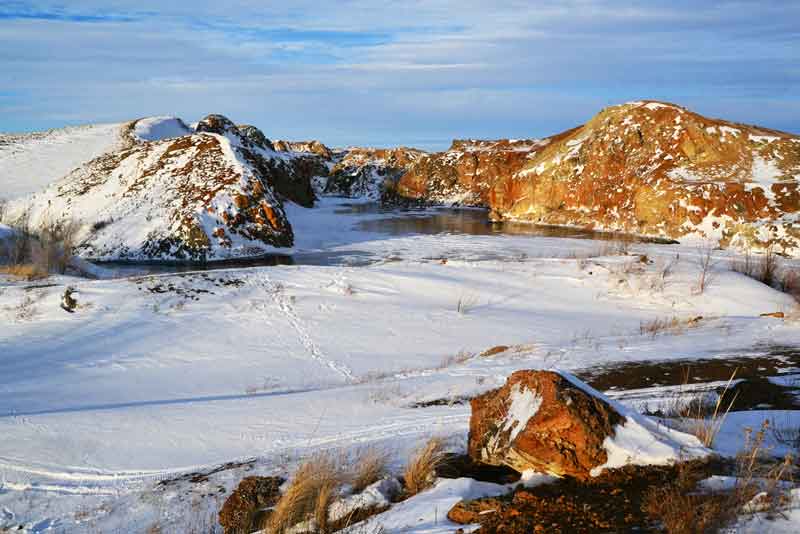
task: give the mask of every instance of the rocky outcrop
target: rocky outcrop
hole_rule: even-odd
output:
[[[367,198],[374,200],[379,200],[394,193],[398,181],[425,153],[411,148],[401,147],[396,149],[351,148],[344,151],[340,156],[335,159],[323,189],[323,194],[352,197]]]
[[[259,148],[266,150],[276,150],[273,144],[263,133],[263,132],[254,126],[250,125],[238,125],[237,127],[242,136]]]
[[[147,141],[131,137],[131,143],[124,149],[96,158],[25,202],[33,225],[67,219],[79,220],[85,226],[76,252],[82,257],[101,260],[145,260],[202,261],[259,256],[293,244],[293,232],[284,212],[283,201],[290,200],[311,207],[315,198],[309,178],[317,172],[317,163],[304,156],[279,153],[270,149],[267,138],[254,127],[239,128],[230,120],[220,115],[210,115],[198,123],[195,132],[183,136]]]
[[[250,476],[243,479],[238,486],[227,499],[219,513],[219,521],[225,534],[247,534],[257,531],[263,526],[266,509],[276,504],[280,496],[280,487],[285,480],[279,477]]]
[[[525,164],[528,157],[547,142],[536,140],[491,141],[455,140],[447,151],[438,153],[422,155],[399,180],[397,192],[401,197],[429,202],[489,207],[492,191],[496,182],[519,171]]]
[[[567,475],[583,479],[588,478],[593,469],[606,463],[608,458],[604,445],[605,439],[615,433],[615,426],[624,421],[624,417],[602,399],[591,395],[557,373],[546,371],[519,371],[511,375],[504,386],[475,398],[471,402],[472,413],[470,421],[468,452],[473,459],[492,465],[506,465],[520,472],[530,470],[561,476]]]
[[[334,157],[332,151],[326,146],[317,140],[307,141],[296,141],[276,140],[274,143],[275,150],[289,152],[300,152],[312,154],[316,154],[326,160],[330,160]]]
[[[777,252],[800,256],[800,190],[800,137],[782,132],[709,118],[671,104],[645,101],[609,107],[580,127],[537,141],[455,142],[448,151],[421,158],[400,180],[398,192],[405,197],[441,202],[480,205],[492,208],[492,218],[627,232],[687,241],[702,240],[740,248],[774,247]]]

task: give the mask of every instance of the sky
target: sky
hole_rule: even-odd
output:
[[[349,1],[194,0],[190,2],[143,0],[0,1],[0,131],[29,131],[82,123],[114,122],[155,115],[176,115],[190,122],[212,113],[222,113],[238,123],[256,124],[269,138],[318,139],[329,145],[410,146],[442,150],[455,138],[529,138],[549,135],[583,123],[606,106],[639,99],[657,99],[676,103],[706,115],[800,133],[800,1],[659,1],[625,2],[606,0],[510,1],[461,0]]]

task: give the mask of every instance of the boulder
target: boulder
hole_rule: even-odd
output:
[[[588,393],[558,373],[547,371],[518,371],[511,375],[504,386],[474,398],[471,402],[472,411],[469,436],[469,453],[475,460],[494,465],[506,465],[518,471],[534,470],[560,476],[568,475],[578,478],[588,478],[592,469],[607,462],[607,454],[603,444],[606,437],[614,435],[614,426],[624,421],[624,417],[605,401]]]
[[[280,487],[285,480],[279,477],[250,476],[243,479],[239,485],[227,499],[219,513],[219,520],[225,534],[248,534],[260,529],[265,517],[264,509],[275,505],[280,496]]]

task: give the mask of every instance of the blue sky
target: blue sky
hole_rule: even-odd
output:
[[[601,0],[517,1],[491,3],[471,0],[389,1],[260,1],[252,0],[172,2],[141,0],[0,1],[0,131],[26,131],[79,123],[118,121],[149,115],[174,114],[191,122],[209,113],[224,113],[237,122],[255,123],[271,138],[318,139],[331,145],[409,145],[435,149],[447,146],[452,138],[536,137],[554,133],[584,122],[606,105],[644,98],[672,101],[704,114],[800,133],[800,1],[621,2]]]

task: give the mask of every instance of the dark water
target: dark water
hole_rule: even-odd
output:
[[[110,277],[115,278],[153,274],[165,274],[217,270],[223,269],[289,265],[350,266],[367,266],[383,260],[364,253],[343,251],[327,252],[299,253],[294,255],[272,254],[253,258],[189,264],[179,263],[170,263],[102,262],[97,264],[110,272]]]
[[[504,222],[500,223],[489,221],[487,210],[474,208],[406,208],[386,207],[376,203],[340,204],[333,212],[344,216],[341,224],[352,224],[355,215],[354,230],[390,236],[453,234],[482,236],[505,235],[556,238],[565,238],[631,242],[664,243],[668,241],[618,233],[602,232],[573,228]],[[113,277],[121,277],[151,274],[160,274],[245,267],[295,265],[364,266],[387,260],[367,253],[354,250],[348,251],[299,253],[292,255],[274,254],[248,259],[212,262],[203,264],[108,262],[99,264],[111,271]],[[357,221],[359,215],[363,215],[365,220]],[[386,217],[375,218],[375,214]]]
[[[590,239],[594,240],[654,243],[672,243],[672,241],[620,233],[602,232],[570,227],[540,225],[510,222],[493,222],[488,219],[488,210],[471,208],[438,208],[419,210],[387,210],[375,205],[349,205],[336,212],[349,214],[360,213],[384,213],[393,215],[385,218],[368,220],[357,223],[355,229],[395,236],[449,234],[460,234],[484,236],[491,235],[503,235],[560,238]]]
[[[731,399],[733,411],[761,408],[791,410],[800,408],[800,347],[782,346],[757,346],[740,353],[726,354],[716,358],[684,359],[656,361],[629,362],[599,366],[580,371],[575,374],[596,389],[603,391],[618,391],[646,389],[661,386],[688,386],[713,382],[727,382],[732,376],[737,383],[727,394]],[[780,385],[770,381],[767,377],[781,377],[785,383]]]

